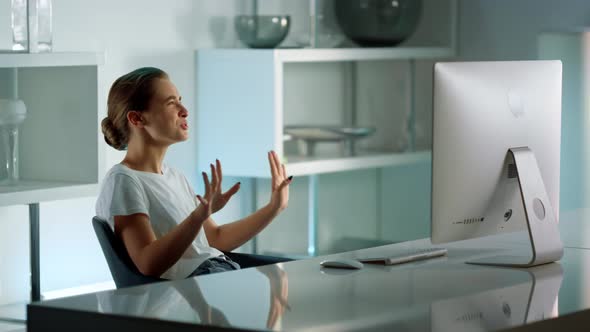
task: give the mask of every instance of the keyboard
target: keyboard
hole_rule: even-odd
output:
[[[389,265],[393,265],[422,260],[443,256],[447,255],[447,249],[443,248],[425,248],[423,249],[414,249],[396,253],[390,256],[380,257],[371,257],[359,259],[358,260],[364,263],[373,263]]]

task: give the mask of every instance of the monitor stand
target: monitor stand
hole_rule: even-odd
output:
[[[563,247],[560,237],[558,225],[553,208],[547,194],[534,153],[527,147],[519,147],[508,150],[509,159],[513,160],[516,166],[516,170],[523,208],[532,250],[532,256],[493,256],[467,262],[471,264],[513,267],[530,267],[557,261],[563,256]]]

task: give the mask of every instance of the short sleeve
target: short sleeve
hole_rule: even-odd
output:
[[[143,213],[149,216],[147,202],[142,187],[130,176],[123,174],[117,174],[114,179],[113,194],[110,209],[110,216],[124,215],[122,216],[139,213]]]
[[[199,204],[199,203],[196,197],[196,193],[194,189],[191,185],[187,178],[182,174],[179,174],[180,178],[181,177],[184,184],[186,188],[188,194],[190,195],[191,199],[194,203],[195,209]]]

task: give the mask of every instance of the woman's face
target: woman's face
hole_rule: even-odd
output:
[[[187,120],[188,112],[181,102],[181,97],[173,83],[167,79],[157,79],[154,83],[155,93],[149,104],[148,110],[142,114],[144,119],[144,128],[154,142],[159,145],[169,145],[180,141],[184,141],[188,139],[188,127]]]

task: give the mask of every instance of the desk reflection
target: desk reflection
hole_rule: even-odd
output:
[[[563,278],[562,266],[557,263],[526,269],[482,267],[461,263],[457,264],[424,264],[417,268],[411,265],[391,266],[379,266],[367,265],[361,270],[345,275],[329,275],[322,272],[322,279],[314,281],[313,294],[308,285],[298,289],[298,279],[294,279],[292,290],[297,296],[293,299],[294,309],[286,318],[286,329],[349,331],[487,331],[517,326],[540,319],[557,316],[557,297]],[[308,298],[328,298],[329,307],[317,305]],[[300,298],[306,299],[305,305],[301,305]]]
[[[228,316],[237,319],[237,317],[230,315],[211,303],[215,301],[215,293],[234,292],[236,298],[240,297],[240,287],[257,287],[261,285],[225,285],[221,284],[212,291],[203,292],[198,277],[179,282],[159,284],[153,284],[149,287],[142,286],[118,290],[114,295],[103,292],[96,294],[99,312],[117,312],[132,316],[149,317],[166,320],[191,322],[224,327],[233,326]],[[288,302],[288,280],[287,275],[280,264],[256,268],[257,273],[265,276],[268,281],[266,289],[260,289],[259,293],[269,293],[268,310],[265,324],[261,322],[254,325],[261,325],[273,330],[281,329],[281,318],[286,310],[290,310]],[[260,302],[260,298],[252,299],[251,305],[265,308]]]
[[[431,305],[431,321],[432,331],[484,331],[495,330],[519,325],[545,319],[558,317],[558,294],[563,278],[563,271],[560,263],[552,263],[532,268],[519,270],[528,274],[529,278],[527,281],[507,287],[484,291],[471,295],[434,302]]]

